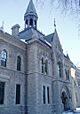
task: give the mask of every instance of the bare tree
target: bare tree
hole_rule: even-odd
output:
[[[65,12],[70,11],[71,13],[74,12],[77,14],[79,14],[80,12],[80,0],[36,0],[37,2],[41,2],[45,4],[46,1],[50,3],[51,4],[51,8],[54,4],[55,2],[56,4],[56,8],[61,8],[63,12],[64,11],[67,11]]]

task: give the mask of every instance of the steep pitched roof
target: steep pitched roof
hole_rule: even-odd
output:
[[[25,14],[26,15],[31,14],[29,15],[34,15],[38,17],[36,11],[35,7],[33,3],[33,0],[30,0],[28,7]]]
[[[22,41],[26,42],[34,38],[36,38],[42,42],[50,47],[51,47],[51,43],[50,43],[45,39],[45,35],[43,34],[39,31],[32,27],[28,27],[30,28],[27,28],[19,33],[19,37]]]
[[[51,34],[50,34],[44,37],[45,41],[46,40],[51,44],[52,41],[54,36],[54,33],[53,33]]]
[[[30,28],[27,28],[20,32],[19,35],[20,39],[24,39],[26,41],[31,40],[35,34],[35,37],[37,34],[39,38],[41,38],[45,36],[40,32],[34,28],[32,27],[28,27]]]

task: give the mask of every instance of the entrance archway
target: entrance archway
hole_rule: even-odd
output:
[[[66,90],[68,89],[63,89],[62,93],[61,94],[61,99],[63,104],[64,110],[65,111],[70,110],[70,96],[69,91]]]

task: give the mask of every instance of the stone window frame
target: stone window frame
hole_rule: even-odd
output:
[[[48,73],[48,58],[43,56],[42,55],[41,62],[41,73],[45,74],[46,76]]]
[[[42,57],[41,60],[41,72],[44,73],[44,57]]]
[[[42,99],[42,103],[45,104],[50,104],[50,85],[43,84],[42,91],[42,97],[43,95]]]
[[[51,87],[47,86],[47,103],[50,104],[50,88]]]
[[[70,70],[69,69],[65,69],[66,80],[70,80],[69,74]]]
[[[45,62],[45,74],[48,74],[48,59],[46,57]]]
[[[18,55],[17,58],[17,71],[21,71],[21,64],[22,60],[20,55]]]
[[[44,84],[43,87],[43,104],[46,104],[46,88]]]
[[[3,105],[4,103],[5,91],[5,82],[0,81],[0,105]]]
[[[58,61],[57,64],[58,75],[61,79],[63,76],[63,66],[61,61]]]
[[[1,52],[1,66],[6,67],[7,63],[7,50],[5,49],[4,48]]]
[[[21,84],[16,84],[16,93],[15,104],[18,104],[16,105],[21,104]]]

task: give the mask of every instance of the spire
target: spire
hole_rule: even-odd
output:
[[[32,0],[30,0],[28,7],[25,14],[28,14],[26,15],[31,14],[37,16],[36,10]]]
[[[32,27],[37,28],[37,23],[38,15],[37,15],[35,7],[33,3],[33,0],[30,0],[29,4],[26,11],[25,16],[24,14],[25,27],[25,29],[27,24],[27,27]]]
[[[4,21],[2,21],[2,26],[0,27],[0,31],[2,31],[3,33],[4,29]]]

